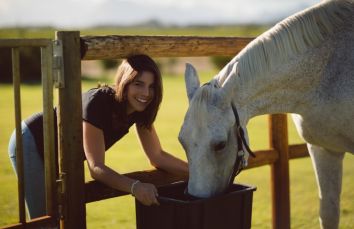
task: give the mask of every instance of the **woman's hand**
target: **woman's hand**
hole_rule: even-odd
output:
[[[143,204],[148,206],[153,205],[159,205],[159,203],[157,199],[158,193],[157,189],[153,184],[147,183],[142,183],[140,182],[134,185],[134,189],[132,191],[132,195],[133,195]]]

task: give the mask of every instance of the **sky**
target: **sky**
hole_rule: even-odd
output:
[[[147,21],[157,21],[164,25],[177,25],[181,26],[188,25],[243,24],[274,23],[296,12],[318,3],[320,0],[0,0],[0,27],[27,26],[50,26],[62,28],[78,28],[105,25],[132,25],[146,22]]]

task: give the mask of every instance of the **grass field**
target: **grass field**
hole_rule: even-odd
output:
[[[17,222],[17,193],[16,178],[12,170],[7,154],[7,146],[10,135],[14,127],[13,102],[12,85],[0,85],[0,188],[0,227]],[[306,229],[319,228],[318,221],[318,206],[317,189],[310,159],[306,158],[290,161],[291,223],[291,228],[297,228]],[[172,76],[164,75],[164,99],[156,123],[156,127],[162,144],[165,150],[185,160],[184,152],[178,142],[177,137],[188,104],[182,75]],[[87,225],[89,229],[104,228],[135,228],[135,222],[134,199],[130,196],[126,196],[87,204]],[[254,195],[252,222],[252,228],[271,229],[271,217],[270,172],[269,165],[244,171],[235,180],[240,183],[250,184],[256,186],[257,190]],[[109,166],[122,173],[151,168],[142,151],[135,134],[133,127],[129,134],[107,152],[106,160]],[[126,29],[114,30],[110,29],[102,30],[85,30],[81,34],[143,34],[182,35],[211,35],[226,36],[233,35],[254,36],[259,34],[264,28],[222,28],[203,28],[188,30],[181,28],[161,31],[147,30],[143,28],[139,30]],[[340,229],[347,229],[353,228],[354,222],[354,184],[352,176],[354,175],[354,157],[348,154],[344,162],[341,220]],[[41,110],[42,102],[41,87],[37,85],[23,85],[21,89],[22,101],[22,117],[26,117],[35,112]],[[248,126],[252,150],[268,148],[267,116],[261,116],[251,120]],[[14,29],[6,32],[0,31],[0,38],[39,37],[53,37],[53,31],[35,30],[31,31]],[[301,142],[294,129],[293,125],[289,121],[290,143],[297,143]],[[215,72],[204,72],[199,69],[203,82],[207,82]],[[82,87],[83,91],[96,85],[96,81],[83,81]],[[87,181],[90,179],[86,170]]]

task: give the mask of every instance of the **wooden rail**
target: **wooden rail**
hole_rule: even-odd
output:
[[[46,47],[50,45],[51,45],[51,40],[47,39],[0,39],[0,47],[4,48],[6,47],[10,48],[29,47]]]
[[[50,216],[45,216],[37,218],[30,220],[24,223],[19,223],[5,226],[0,229],[29,229],[48,228],[55,228],[57,225],[57,220]]]
[[[234,56],[254,38],[228,37],[207,37],[185,36],[85,36],[81,38],[81,56],[83,60],[106,59],[115,59],[127,57],[128,55],[135,54],[146,54],[155,57],[175,57],[198,56]]]

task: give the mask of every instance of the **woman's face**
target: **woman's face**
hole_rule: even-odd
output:
[[[154,77],[153,73],[147,71],[143,71],[136,79],[127,86],[127,114],[130,114],[136,111],[140,112],[144,111],[151,102],[153,100],[154,94]]]

